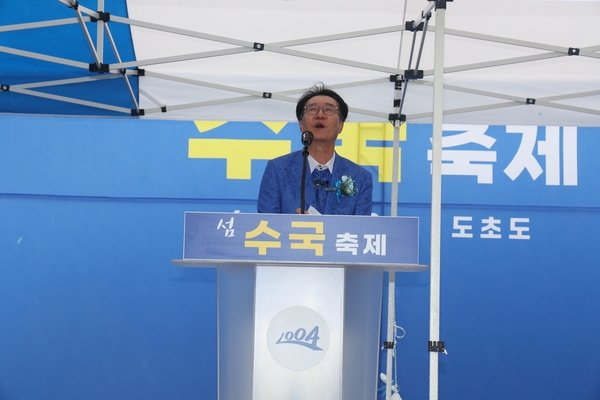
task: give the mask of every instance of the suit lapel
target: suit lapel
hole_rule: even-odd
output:
[[[339,204],[338,201],[336,191],[331,191],[328,196],[325,213],[330,214],[343,214],[347,213],[344,209],[348,207],[352,202],[344,201],[345,199],[340,199]],[[332,174],[332,180],[329,187],[334,187],[337,181],[341,180],[341,176],[352,172],[348,170],[349,166],[346,159],[340,156],[336,152],[336,157]]]

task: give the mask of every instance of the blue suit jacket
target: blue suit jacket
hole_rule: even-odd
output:
[[[261,183],[257,207],[259,213],[276,213],[295,214],[301,203],[300,197],[303,160],[302,151],[297,151],[268,161]],[[364,168],[347,159],[336,154],[330,187],[335,187],[335,182],[345,175],[350,175],[355,182],[355,187],[359,190],[354,195],[341,197],[339,203],[335,191],[327,191],[325,203],[321,214],[370,215],[372,210],[372,197],[373,181],[372,174]],[[305,208],[308,209],[311,205],[317,209],[316,190],[324,190],[323,188],[317,189],[313,186],[311,173],[307,164],[305,188]]]

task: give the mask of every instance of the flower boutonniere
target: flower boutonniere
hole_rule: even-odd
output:
[[[336,192],[337,201],[340,202],[342,197],[351,196],[358,192],[358,188],[355,186],[355,182],[350,175],[344,175],[335,182],[335,187],[331,188],[327,188],[326,190],[335,190]]]

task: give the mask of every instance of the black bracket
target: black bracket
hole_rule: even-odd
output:
[[[405,70],[405,75],[404,75],[407,80],[414,79],[423,79],[424,75],[424,74],[423,70],[417,70],[411,69],[409,70]]]
[[[526,100],[526,104],[529,105],[534,105],[536,103],[536,99],[532,98],[527,98]]]
[[[99,16],[98,18],[91,16],[90,17],[91,22],[96,22],[99,20],[100,20],[104,22],[109,22],[110,20],[110,13],[106,12],[102,12],[100,11],[98,12]]]
[[[577,48],[570,47],[568,50],[568,55],[571,56],[578,56],[580,52],[580,50],[581,49]]]
[[[68,6],[69,8],[73,8],[73,9],[77,10],[79,6],[79,4],[76,0],[72,6]]]
[[[436,9],[446,9],[446,3],[449,2],[453,2],[453,0],[427,0],[430,1],[435,1],[436,3]]]
[[[402,87],[401,86],[402,83],[405,82],[404,76],[399,74],[394,74],[396,75],[390,75],[389,79],[391,83],[392,82],[395,82],[396,89],[400,88],[398,86]]]
[[[268,92],[263,92],[263,93],[262,97],[268,99],[272,97],[272,93]]]
[[[418,25],[416,27],[414,26],[415,22],[414,20],[410,21],[406,21],[405,24],[405,30],[413,32],[422,31],[423,31],[424,27],[424,22],[422,22]]]
[[[145,69],[143,69],[137,68],[137,76],[145,76]]]
[[[167,107],[165,106],[161,106],[161,112],[165,113],[166,111],[167,113]]]
[[[398,75],[390,75],[390,82],[394,82],[395,86],[394,87],[395,90],[401,90],[402,88],[402,83],[405,82],[404,76],[402,75],[396,74]]]
[[[92,72],[107,73],[110,71],[109,66],[109,64],[105,64],[101,63],[99,69],[98,67],[95,63],[91,63],[90,65],[89,63],[89,71]]]
[[[265,50],[264,49],[264,44],[262,43],[254,42],[253,49],[259,51]]]
[[[1,84],[0,87],[0,91],[8,91],[10,90],[10,86],[5,84]]]
[[[400,114],[394,113],[396,114],[390,114],[388,115],[388,119],[394,126],[396,121],[405,122],[406,120],[406,115],[402,114]]]
[[[429,352],[445,352],[445,343],[442,341],[430,341],[429,340],[428,345]]]
[[[383,348],[388,349],[393,349],[394,347],[394,342],[390,342],[384,341],[383,346]]]
[[[135,109],[131,109],[131,115],[134,116],[144,116],[145,114],[145,113],[144,109],[139,109],[139,111]]]
[[[395,83],[395,85],[394,89],[397,90],[402,90],[402,83],[405,82],[403,75],[395,74],[397,75],[390,75],[390,81]],[[401,99],[394,99],[393,104],[394,108],[400,107],[401,103]],[[394,120],[398,119],[400,118],[396,118],[397,114],[394,115]]]

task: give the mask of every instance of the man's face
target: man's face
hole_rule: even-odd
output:
[[[332,98],[328,96],[319,95],[311,98],[306,104],[302,118],[299,122],[301,131],[311,131],[314,137],[313,142],[335,143],[338,135],[343,129],[344,122],[341,120],[337,102]]]

